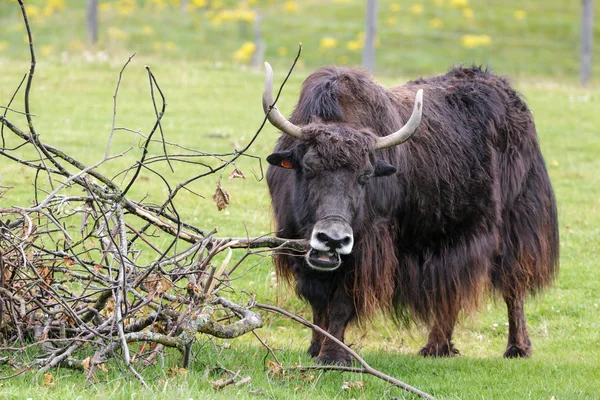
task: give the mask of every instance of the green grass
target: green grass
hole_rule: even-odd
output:
[[[366,328],[352,327],[347,341],[374,367],[442,399],[587,399],[597,397],[600,392],[600,232],[600,131],[600,92],[597,87],[582,89],[569,84],[570,79],[554,81],[521,76],[515,81],[534,113],[542,147],[558,201],[561,236],[561,271],[554,288],[527,303],[526,311],[535,354],[528,360],[505,360],[501,357],[506,341],[506,311],[501,301],[484,305],[480,313],[458,325],[455,341],[463,356],[452,359],[423,359],[414,355],[424,342],[425,332],[419,328],[403,330],[380,318]],[[55,386],[47,387],[40,382],[32,384],[32,373],[0,383],[0,398],[67,399],[241,398],[405,398],[405,393],[371,377],[341,373],[314,373],[314,378],[295,376],[279,377],[266,374],[263,362],[266,352],[251,334],[237,340],[195,347],[194,361],[186,376],[169,376],[166,370],[180,361],[177,353],[168,353],[164,365],[142,371],[153,390],[147,391],[114,364],[109,365],[109,373],[87,387],[82,372],[54,369]],[[148,132],[154,120],[144,65],[150,65],[167,97],[168,108],[164,121],[166,139],[208,152],[227,151],[248,141],[263,120],[261,107],[262,73],[227,63],[216,67],[212,58],[192,59],[193,45],[183,43],[181,54],[172,57],[141,51],[126,70],[118,98],[117,125]],[[42,140],[55,144],[89,164],[102,158],[112,119],[112,97],[120,68],[137,41],[101,62],[91,62],[72,54],[63,63],[58,56],[40,57],[32,94],[32,108]],[[218,227],[220,236],[259,235],[272,230],[266,183],[252,176],[261,169],[256,159],[242,159],[238,165],[249,179],[222,183],[233,199],[227,213],[217,212],[211,197],[217,177],[212,176],[192,186],[204,199],[183,192],[175,202],[183,218],[206,230]],[[311,333],[281,318],[268,316],[265,327],[256,332],[272,346],[285,365],[313,363],[304,353]],[[238,286],[253,291],[261,302],[276,301],[289,310],[309,318],[310,312],[292,293],[276,283],[268,259],[239,280]],[[28,67],[25,56],[17,55],[17,47],[24,51],[21,34],[17,38],[1,35],[10,39],[10,49],[0,54],[0,104],[5,105]],[[2,160],[0,168],[0,185],[16,186],[0,202],[0,207],[22,205],[31,200],[33,172]],[[303,79],[321,59],[307,45],[304,55],[306,65],[294,73],[279,104],[284,113],[290,113]],[[215,373],[208,373],[206,367],[221,365],[253,379],[251,385],[215,392],[209,382],[220,377]],[[147,195],[159,200],[166,194],[159,181],[147,174],[143,185],[133,186],[131,197],[137,200]],[[250,152],[264,159],[275,142],[276,130],[267,126]],[[411,56],[421,61],[424,71],[444,72],[445,68],[430,52],[411,50]],[[103,167],[103,171],[111,174],[134,162],[142,152],[137,144],[131,152]],[[399,69],[376,75],[387,85],[414,77],[411,70]],[[113,154],[130,146],[133,135],[119,130],[113,145]],[[199,171],[179,164],[169,178],[173,184]],[[365,380],[365,390],[341,391],[344,381]],[[0,21],[18,24],[18,18],[4,13],[9,5],[0,2]],[[281,57],[275,79],[282,81],[285,65]],[[25,128],[22,117],[9,112],[9,118]],[[59,30],[52,40],[65,41],[69,34]],[[11,375],[12,369],[1,365],[0,376]],[[553,56],[560,68],[566,68],[562,57]],[[342,19],[332,29],[343,32]],[[385,57],[399,56],[403,53],[391,50]],[[495,68],[502,73],[514,72],[513,68]],[[22,98],[17,99],[14,107],[22,110]],[[151,148],[153,154],[161,153],[158,146]],[[500,58],[499,62],[509,64],[511,59]],[[134,19],[130,29],[140,26]],[[41,26],[41,33],[52,26]],[[538,63],[530,59],[532,69]]]
[[[409,2],[393,0],[379,0],[377,71],[392,76],[416,76],[437,73],[451,65],[463,63],[489,64],[499,72],[513,76],[550,76],[576,82],[578,77],[580,38],[580,2],[555,0],[544,1],[490,0],[416,0]],[[168,0],[163,0],[164,9],[159,12],[154,0],[136,0],[138,7],[133,14],[123,14],[119,9],[120,0],[104,1],[110,8],[101,8],[99,16],[99,43],[93,48],[88,45],[85,27],[85,10],[80,0],[65,0],[66,8],[49,16],[43,16],[45,0],[31,0],[27,3],[39,10],[32,18],[38,50],[55,59],[63,59],[80,55],[86,50],[94,56],[99,50],[110,57],[138,52],[141,56],[159,56],[166,59],[191,60],[201,59],[215,63],[232,63],[234,52],[245,42],[254,40],[253,26],[246,22],[226,20],[215,25],[215,18],[223,9],[236,10],[243,1],[229,0],[211,2],[224,6],[215,10],[200,9],[183,14]],[[261,12],[263,37],[266,47],[265,58],[277,66],[286,67],[301,41],[305,49],[301,64],[311,68],[325,64],[360,65],[362,50],[352,50],[347,47],[364,29],[365,0],[352,0],[344,2],[313,0],[256,0],[247,9]],[[18,7],[10,2],[0,1],[0,50],[4,40],[6,48],[0,51],[0,57],[27,58],[27,49],[22,45],[25,32],[20,24]],[[469,48],[460,43],[464,35],[488,35],[492,41],[489,45]],[[593,59],[600,57],[600,29],[596,23],[594,36]],[[321,49],[322,38],[333,38],[336,42],[332,48]],[[285,3],[296,3],[297,12],[289,11]],[[595,77],[600,73],[600,64],[593,63]],[[473,11],[471,19],[465,16],[465,9]],[[522,13],[523,19],[516,19],[515,14]],[[467,6],[452,6],[462,2]],[[244,66],[248,61],[238,61]]]

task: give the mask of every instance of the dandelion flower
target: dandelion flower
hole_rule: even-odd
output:
[[[347,49],[351,51],[358,51],[362,49],[363,47],[363,43],[360,42],[362,41],[356,40],[352,40],[347,43]]]
[[[298,5],[295,1],[286,1],[284,4],[284,11],[287,13],[298,13],[299,10]]]
[[[50,54],[54,51],[53,46],[49,45],[43,45],[45,46],[41,46],[41,54],[45,56],[51,55]]]
[[[466,18],[471,19],[474,17],[474,13],[472,9],[470,8],[464,8],[462,11],[463,14]]]
[[[337,40],[333,38],[329,37],[325,37],[320,40],[320,44],[319,48],[322,50],[327,50],[335,48],[337,45]]]
[[[415,15],[419,15],[423,13],[424,7],[420,4],[413,4],[409,9],[410,13]]]
[[[516,10],[513,15],[514,15],[514,18],[518,20],[522,20],[526,18],[526,12],[523,10]]]
[[[246,62],[250,60],[256,49],[256,44],[252,42],[244,42],[241,47],[237,50],[235,51],[233,56],[234,60],[242,62]]]
[[[443,27],[444,23],[440,18],[435,18],[431,19],[429,24],[431,28],[438,29]]]
[[[467,48],[472,48],[491,45],[492,41],[491,37],[488,35],[476,35],[468,34],[461,37],[460,41],[463,46]]]
[[[468,5],[468,0],[450,0],[449,5],[450,3],[450,6],[458,8],[461,7],[467,7]]]

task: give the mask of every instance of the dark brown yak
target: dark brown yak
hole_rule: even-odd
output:
[[[306,78],[296,107],[289,121],[273,106],[272,70],[268,64],[263,105],[271,123],[285,133],[279,138],[274,152],[267,159],[270,164],[267,173],[278,237],[309,239],[311,247],[305,256],[277,255],[276,264],[278,275],[295,281],[297,293],[311,304],[314,322],[341,341],[348,323],[380,309],[389,310],[400,321],[420,320],[430,327],[429,339],[419,353],[426,356],[451,356],[459,352],[452,345],[452,335],[460,310],[471,311],[484,291],[501,293],[508,307],[509,334],[505,357],[527,357],[532,353],[523,311],[526,297],[550,284],[558,270],[559,240],[555,200],[540,149],[532,116],[526,104],[504,79],[479,68],[455,68],[443,76],[421,79],[387,89],[374,82],[365,71],[330,67],[320,69]],[[348,353],[314,331],[308,352],[321,363],[350,363]]]

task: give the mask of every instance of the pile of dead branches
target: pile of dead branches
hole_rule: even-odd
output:
[[[14,163],[35,172],[32,202],[25,206],[0,207],[0,364],[9,364],[16,372],[5,379],[33,369],[40,375],[57,366],[84,369],[89,377],[111,359],[121,363],[145,385],[137,369],[154,363],[166,346],[182,352],[184,368],[189,364],[191,347],[201,334],[230,340],[262,327],[263,321],[256,308],[282,314],[333,339],[361,364],[362,368],[332,366],[292,367],[299,370],[323,369],[367,373],[426,398],[430,396],[374,369],[352,350],[320,328],[277,307],[256,303],[252,295],[232,289],[229,278],[241,267],[249,268],[278,251],[306,252],[306,242],[271,237],[220,238],[180,219],[174,200],[181,191],[190,191],[191,182],[216,174],[220,177],[228,167],[234,177],[244,175],[235,167],[239,157],[253,157],[248,152],[266,122],[266,118],[245,146],[229,153],[213,154],[168,142],[165,138],[161,123],[166,107],[165,97],[152,71],[146,66],[149,83],[149,93],[155,112],[153,127],[147,135],[116,125],[118,93],[124,71],[133,56],[123,65],[114,90],[113,117],[104,155],[94,164],[86,165],[75,156],[45,142],[35,127],[29,100],[36,67],[36,59],[30,26],[23,1],[19,1],[29,41],[30,66],[7,105],[0,105],[0,163]],[[115,159],[122,158],[133,149],[134,145],[116,154],[110,149],[114,134],[119,130],[133,132],[142,145],[142,156],[117,175],[120,181],[101,172],[103,166]],[[142,171],[155,175],[164,185],[167,195],[160,204],[134,200],[127,194],[137,182]],[[158,171],[171,170],[176,163],[196,164],[199,173],[173,185]],[[220,210],[228,201],[228,194],[218,184],[213,198]],[[11,105],[22,87],[24,101],[22,111]],[[9,115],[24,118],[27,126],[22,129]],[[150,144],[159,145],[163,153],[150,155]],[[0,200],[12,188],[0,186]],[[234,260],[231,249],[240,249]]]
[[[1,159],[35,170],[34,202],[27,207],[0,208],[0,337],[4,361],[22,370],[35,367],[42,373],[55,366],[67,366],[85,369],[91,373],[116,355],[137,376],[132,359],[149,364],[164,347],[178,348],[184,355],[184,366],[189,362],[189,349],[199,333],[221,338],[237,337],[262,326],[262,316],[251,309],[255,300],[249,295],[235,293],[229,284],[229,276],[253,254],[268,254],[275,249],[303,248],[302,244],[269,237],[251,239],[219,238],[181,220],[174,201],[178,193],[196,180],[233,168],[237,159],[246,156],[263,125],[243,149],[223,154],[211,154],[165,141],[161,123],[166,107],[165,97],[150,68],[146,67],[150,85],[150,94],[156,117],[151,131],[146,136],[136,133],[137,139],[142,141],[142,157],[117,176],[123,176],[120,183],[100,172],[101,166],[128,153],[134,146],[116,154],[111,153],[111,144],[116,128],[118,90],[128,59],[119,75],[114,94],[113,122],[104,156],[94,165],[85,165],[74,156],[44,142],[43,136],[36,131],[30,104],[30,96],[36,65],[36,58],[25,8],[20,1],[29,39],[31,65],[0,118],[2,140]],[[164,183],[169,196],[160,204],[137,202],[128,197],[129,190],[136,182],[142,171],[156,174]],[[162,163],[170,169],[177,162],[195,163],[201,172],[173,186],[159,172]],[[25,83],[23,111],[13,109],[12,101]],[[27,128],[21,128],[7,117],[9,112],[26,118]],[[217,186],[214,198],[218,206],[227,200],[225,192]],[[163,154],[149,156],[149,145],[159,142]],[[246,251],[232,262],[232,248],[242,248]],[[215,256],[224,252],[221,262],[214,262]],[[11,188],[2,188],[1,197]],[[226,298],[234,298],[240,305]]]

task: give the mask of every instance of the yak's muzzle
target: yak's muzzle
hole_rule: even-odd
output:
[[[341,264],[341,259],[340,255],[350,254],[353,247],[353,233],[352,229],[346,222],[336,219],[326,219],[318,222],[315,226],[311,235],[310,244],[311,248],[307,253],[305,257],[308,264],[311,268],[323,271],[331,271],[337,269]]]

